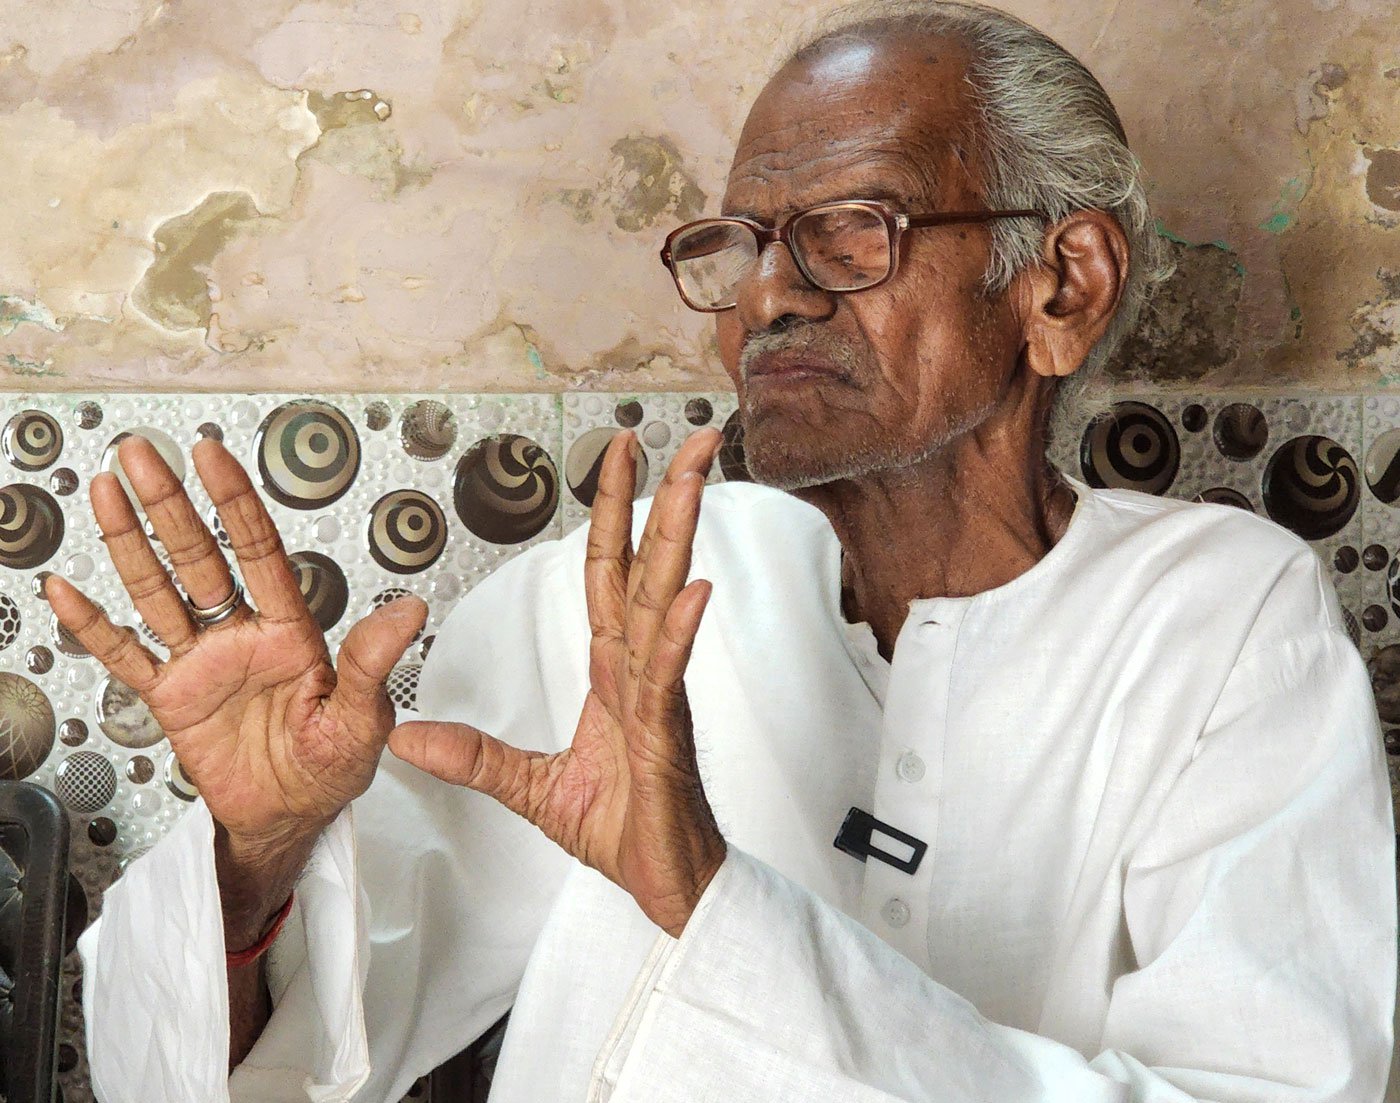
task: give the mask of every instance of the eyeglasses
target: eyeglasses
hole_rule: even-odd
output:
[[[681,226],[668,235],[660,255],[686,305],[700,312],[719,312],[736,306],[738,286],[748,277],[762,251],[773,242],[783,242],[806,279],[817,288],[830,292],[843,293],[871,289],[889,280],[898,266],[902,237],[908,229],[964,223],[982,223],[1004,218],[1047,218],[1035,210],[991,211],[965,211],[912,215],[897,212],[878,200],[856,200],[826,203],[798,212],[774,229],[745,217],[708,218]]]

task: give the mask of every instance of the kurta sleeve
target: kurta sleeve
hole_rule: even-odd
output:
[[[663,937],[595,1069],[593,1103],[744,1103],[783,1099],[853,1103],[1189,1103],[1378,1103],[1384,1090],[1390,1055],[1396,960],[1394,833],[1376,714],[1363,663],[1345,636],[1330,628],[1252,648],[1238,660],[1187,765],[1150,828],[1125,859],[1123,918],[1134,959],[1113,984],[1099,1052],[1083,1053],[1037,1034],[996,1025],[852,919],[734,847],[679,940]]]
[[[134,863],[107,895],[102,916],[79,940],[84,964],[84,1003],[93,1091],[100,1103],[173,1103],[190,1100],[348,1100],[369,1074],[361,993],[367,955],[355,873],[352,815],[348,810],[321,836],[298,886],[293,911],[269,958],[269,982],[278,1006],[259,1046],[264,1058],[295,1051],[296,1056],[259,1069],[254,1063],[228,1081],[229,1014],[222,917],[213,860],[213,820],[199,801],[149,855]]]
[[[267,959],[274,1014],[246,1061],[228,1075],[228,1005],[222,921],[212,850],[213,821],[200,801],[150,852],[134,862],[107,893],[101,918],[81,939],[89,1057],[95,1093],[102,1103],[341,1103],[397,1100],[415,1079],[480,1035],[509,1007],[535,938],[568,866],[568,857],[525,822],[484,796],[441,783],[386,753],[371,788],[325,832],[296,891],[296,907]],[[579,550],[556,543],[537,547],[505,565],[468,594],[442,625],[420,677],[416,711],[427,718],[467,721],[523,747],[552,750],[568,744],[586,689],[587,628],[577,571]]]

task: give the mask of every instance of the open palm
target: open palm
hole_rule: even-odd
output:
[[[128,628],[118,627],[86,596],[56,575],[46,582],[46,594],[60,622],[116,677],[136,691],[148,706],[216,820],[235,837],[268,838],[295,826],[301,832],[325,823],[368,787],[394,717],[382,681],[426,618],[426,605],[409,597],[375,611],[350,630],[334,668],[321,631],[306,605],[274,524],[238,461],[216,441],[202,441],[194,450],[196,469],[216,505],[257,611],[243,603],[228,621],[201,628],[156,554],[127,496],[113,475],[95,477],[90,490],[94,511],[114,564],[140,616],[171,651],[163,662]],[[120,459],[189,600],[202,609],[218,605],[235,587],[228,563],[177,479],[150,443],[134,436],[121,444]]]
[[[631,507],[635,474],[631,433],[617,435],[605,459],[590,524],[585,579],[591,634],[588,692],[570,748],[555,754],[522,751],[468,725],[418,720],[395,729],[389,744],[395,753],[446,780],[486,792],[532,822],[559,845],[627,890],[657,925],[674,934],[682,930],[699,896],[724,859],[725,847],[699,779],[683,676],[711,588],[706,580],[687,582],[704,478],[721,441],[718,433],[702,430],[683,444],[657,493],[635,556],[631,540]]]

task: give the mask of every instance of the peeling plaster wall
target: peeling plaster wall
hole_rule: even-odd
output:
[[[710,389],[724,386],[705,320],[680,308],[655,254],[667,228],[716,204],[743,113],[785,41],[831,0],[735,0],[668,5],[642,0],[246,0],[234,5],[201,0],[0,0],[0,143],[7,169],[0,250],[0,385],[11,390],[395,390]],[[1297,385],[1336,388],[1400,386],[1400,9],[1394,0],[1004,0],[1086,60],[1113,93],[1150,175],[1160,225],[1179,253],[1179,270],[1114,374],[1206,388]]]

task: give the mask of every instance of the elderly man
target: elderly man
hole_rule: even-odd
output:
[[[190,598],[170,586],[114,478],[93,480],[94,507],[134,604],[172,653],[163,663],[57,576],[47,586],[58,617],[153,708],[204,800],[114,888],[85,944],[93,1080],[103,1101],[388,1100],[514,1005],[493,1100],[805,1100],[1033,1103],[1378,1100],[1386,1082],[1396,959],[1392,829],[1377,723],[1364,670],[1316,558],[1301,540],[1241,512],[1090,488],[1047,465],[1045,429],[1064,378],[1103,362],[1152,281],[1156,247],[1134,164],[1109,101],[1085,69],[1037,31],[988,8],[929,2],[856,11],[792,57],[760,95],[742,131],[721,216],[673,232],[663,254],[688,305],[715,313],[722,358],[739,392],[753,485],[701,488],[718,435],[698,432],[682,448],[632,545],[630,433],[613,442],[589,530],[522,555],[474,591],[444,623],[420,684],[421,719],[395,724],[381,682],[424,618],[421,602],[399,601],[352,628],[334,670],[266,514],[237,462],[210,440],[193,453],[235,548],[254,614],[178,484],[144,442],[125,443],[121,457]]]

